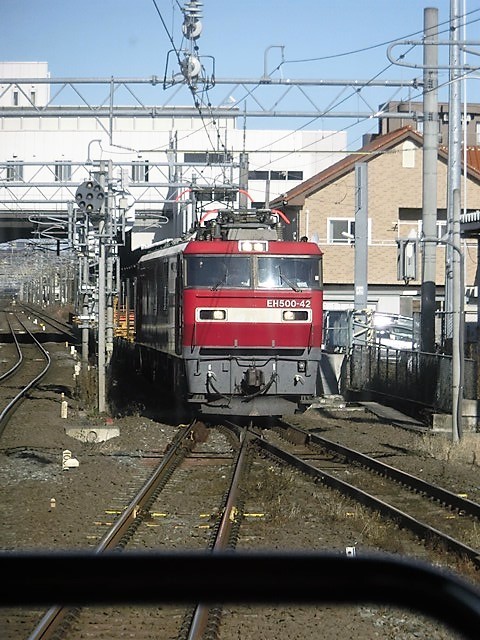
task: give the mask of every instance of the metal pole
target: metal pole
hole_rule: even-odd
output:
[[[113,254],[113,227],[112,214],[114,210],[114,197],[112,189],[112,171],[113,169],[112,160],[108,160],[108,176],[107,195],[105,205],[105,235],[106,263],[106,365],[109,366],[113,351],[113,327],[114,323],[113,302],[114,295],[113,286],[113,265],[114,261]]]
[[[423,172],[422,217],[422,228],[425,236],[432,237],[437,236],[437,174],[438,152],[438,96],[437,92],[438,80],[438,10],[434,8],[427,8],[424,12],[424,92],[423,96],[424,116]],[[423,266],[421,292],[421,336],[420,347],[421,351],[430,353],[434,352],[435,342],[436,257],[436,244],[425,243],[423,254]]]
[[[88,363],[89,355],[89,330],[87,317],[89,316],[89,274],[88,251],[87,240],[86,237],[82,241],[85,246],[85,254],[81,259],[80,263],[81,275],[82,306],[82,361],[86,364]],[[85,230],[85,237],[86,235],[86,228]]]
[[[463,272],[463,263],[460,236],[460,189],[455,189],[453,193],[454,222],[452,240],[455,251],[453,257],[453,316],[452,353],[452,438],[455,443],[462,437],[462,418],[464,378],[464,295]]]
[[[454,193],[457,189],[460,194],[461,182],[461,84],[459,78],[461,74],[460,65],[459,28],[459,0],[451,0],[450,11],[450,37],[451,41],[449,61],[450,67],[449,98],[448,154],[447,218],[449,239],[452,244],[447,247],[446,256],[445,292],[446,302],[446,336],[453,339],[453,316],[455,312],[453,297],[454,279],[459,276],[454,273],[458,268],[458,259],[452,247],[459,245],[455,240],[456,229],[460,230],[460,209],[456,213],[454,203]]]
[[[463,280],[464,264],[464,259],[458,235],[458,243],[454,244],[451,240],[439,239],[435,237],[422,237],[420,241],[426,245],[430,243],[435,244],[445,244],[447,248],[451,248],[459,265],[459,276],[454,278],[454,285],[453,298],[455,303],[453,317],[452,360],[452,440],[457,443],[462,435],[463,400],[464,378],[464,284]],[[454,207],[460,211],[460,192],[456,189],[454,193]]]
[[[98,239],[99,243],[98,282],[98,409],[99,413],[104,413],[106,409],[106,390],[105,377],[106,373],[105,369],[106,353],[106,256],[105,233],[105,221],[102,215],[100,218]],[[100,161],[99,181],[101,186],[105,191],[105,177],[104,162]]]

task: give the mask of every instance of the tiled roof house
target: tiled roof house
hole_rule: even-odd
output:
[[[422,167],[423,137],[408,126],[377,137],[362,148],[292,189],[269,204],[284,211],[291,221],[290,232],[317,241],[324,252],[324,277],[326,309],[353,308],[354,246],[353,242],[356,200],[355,164],[367,163],[368,230],[368,303],[371,308],[381,311],[410,315],[420,306],[421,263],[419,259],[416,279],[407,284],[397,279],[397,238],[407,238],[412,233],[420,234],[422,213]],[[447,151],[439,148],[437,171],[437,221],[439,239],[446,231],[447,173]],[[480,164],[468,167],[466,186],[466,200],[469,212],[480,209]],[[465,286],[472,287],[476,284],[477,258],[477,242],[471,239],[465,241]],[[445,246],[438,245],[436,266],[437,302],[440,310],[443,304],[445,273]],[[470,151],[469,160],[474,158]],[[465,197],[462,193],[462,206]]]

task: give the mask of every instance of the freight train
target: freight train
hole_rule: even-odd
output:
[[[199,224],[188,238],[164,241],[141,251],[133,269],[129,270],[125,290],[130,292],[135,304],[121,305],[127,318],[131,307],[134,323],[127,333],[133,340],[122,340],[129,353],[129,360],[153,381],[158,390],[174,394],[199,414],[229,414],[239,416],[272,416],[291,413],[306,407],[318,393],[323,311],[322,253],[317,244],[306,241],[287,241],[282,239],[282,212],[273,210],[251,210],[237,211],[226,209],[217,212],[216,218]]]

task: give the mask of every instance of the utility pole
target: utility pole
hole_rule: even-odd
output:
[[[423,73],[424,89],[423,99],[424,107],[424,120],[423,124],[424,134],[423,158],[422,233],[428,237],[437,237],[437,174],[438,152],[438,96],[437,92],[438,80],[438,8],[426,8],[424,12],[424,69]],[[422,280],[421,291],[421,341],[420,348],[422,352],[433,353],[435,342],[436,253],[436,244],[424,243],[423,248]]]

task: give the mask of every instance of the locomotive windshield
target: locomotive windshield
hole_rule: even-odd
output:
[[[205,256],[186,256],[185,265],[185,286],[190,287],[203,287],[218,290],[224,287],[231,288],[251,288],[253,281],[258,289],[288,289],[296,291],[301,291],[305,289],[319,289],[321,285],[321,275],[320,262],[317,257],[283,256],[264,256],[209,255]]]
[[[216,290],[223,287],[251,287],[251,261],[250,257],[224,256],[189,256],[186,260],[186,286],[199,287],[206,287]]]
[[[276,288],[291,289],[298,291],[305,289],[319,289],[321,284],[320,263],[318,258],[298,257],[268,256],[270,257],[258,257],[258,288]]]

